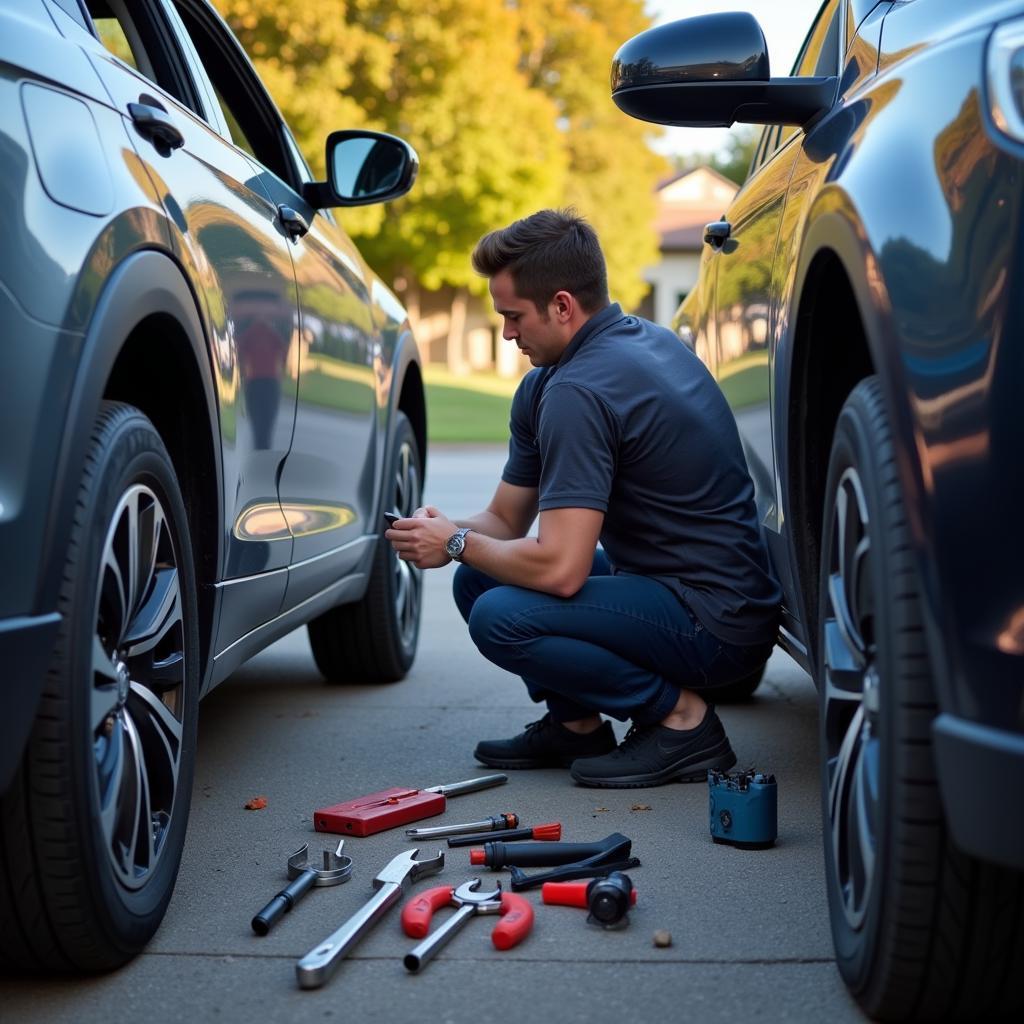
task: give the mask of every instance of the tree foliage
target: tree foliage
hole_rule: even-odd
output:
[[[644,143],[651,129],[621,114],[611,101],[608,83],[612,54],[622,42],[649,25],[641,0],[327,0],[312,5],[299,0],[214,0],[245,46],[318,175],[324,172],[323,142],[332,129],[364,126],[392,132],[408,140],[421,155],[421,174],[411,194],[393,203],[343,212],[343,221],[373,266],[385,277],[414,276],[429,290],[446,285],[485,289],[470,267],[469,254],[481,235],[543,207],[573,205],[592,222],[604,241],[613,296],[631,307],[643,296],[642,270],[658,260],[653,187],[666,166]]]

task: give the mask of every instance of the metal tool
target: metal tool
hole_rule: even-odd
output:
[[[500,950],[506,950],[521,942],[530,931],[533,921],[533,908],[524,898],[511,893],[503,893],[499,882],[494,890],[487,892],[478,891],[482,879],[475,878],[455,888],[441,887],[429,890],[410,900],[402,910],[402,929],[411,937],[426,936],[434,910],[447,904],[454,904],[458,909],[445,923],[406,954],[402,962],[408,971],[416,973],[430,961],[450,940],[470,917],[480,914],[502,914],[502,919],[492,932],[492,943]]]
[[[561,838],[561,823],[555,822],[538,826],[510,829],[502,832],[500,838],[504,842],[532,839],[549,842],[558,842]],[[476,833],[451,837],[447,841],[450,848],[469,846],[489,841],[489,833]]]
[[[473,833],[497,831],[504,831],[515,829],[519,821],[518,816],[512,813],[506,813],[469,823],[423,828],[406,829],[405,833],[408,838],[435,838]]]
[[[389,908],[397,902],[408,885],[419,878],[440,872],[444,865],[444,853],[440,849],[434,857],[422,860],[417,859],[418,848],[398,854],[373,878],[373,888],[378,891],[367,903],[336,930],[296,963],[296,973],[299,986],[304,989],[319,988],[328,981],[342,960]]]
[[[281,891],[258,913],[252,918],[251,926],[256,935],[265,936],[278,920],[295,905],[301,897],[313,887],[326,887],[343,883],[351,877],[353,863],[351,858],[342,854],[345,840],[341,840],[335,851],[323,850],[323,869],[310,866],[308,858],[308,842],[288,858],[287,877],[294,881]]]

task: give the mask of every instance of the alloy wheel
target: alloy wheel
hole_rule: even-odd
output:
[[[824,739],[827,768],[827,798],[828,822],[838,890],[847,923],[855,930],[863,926],[876,869],[880,786],[880,745],[878,731],[880,704],[880,680],[875,639],[870,524],[863,486],[857,471],[850,466],[842,473],[836,488],[828,561],[829,568],[824,623]]]
[[[403,647],[408,647],[413,641],[418,628],[420,603],[422,595],[422,570],[402,559],[394,557],[394,597],[396,617]],[[418,462],[411,445],[407,441],[402,443],[396,455],[394,486],[394,503],[392,511],[404,518],[411,517],[421,500],[421,483]]]
[[[185,709],[185,633],[179,567],[167,515],[157,495],[147,486],[132,485],[118,501],[104,543],[97,584],[92,659],[91,713],[92,747],[102,840],[116,879],[129,890],[145,885],[160,859],[170,827],[179,781]]]

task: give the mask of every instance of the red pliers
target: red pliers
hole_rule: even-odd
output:
[[[469,918],[477,914],[501,914],[502,918],[492,932],[492,942],[498,950],[507,950],[521,942],[531,930],[534,915],[532,906],[526,899],[514,893],[502,892],[500,881],[494,891],[478,892],[482,879],[476,878],[456,888],[443,886],[430,889],[414,897],[402,908],[401,921],[403,930],[408,937],[425,939],[404,957],[403,963],[408,970],[414,973],[421,969],[454,935]],[[434,911],[446,905],[454,905],[459,909],[434,933],[427,936]]]

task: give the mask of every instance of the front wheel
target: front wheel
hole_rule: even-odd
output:
[[[422,571],[397,557],[390,543],[384,538],[382,524],[374,556],[372,574],[366,593],[360,601],[331,609],[309,623],[308,630],[312,651],[318,668],[329,681],[337,683],[385,683],[403,679],[413,663],[418,642],[423,588]],[[398,411],[388,458],[382,509],[407,519],[421,503],[422,491],[421,460],[415,435],[407,417]]]
[[[61,623],[35,726],[19,771],[0,804],[0,967],[106,970],[137,954],[157,929],[170,899],[182,852],[192,785],[200,670],[195,579],[185,510],[171,460],[150,421],[134,407],[106,402],[94,430],[79,491],[59,598]]]
[[[896,456],[878,379],[871,377],[856,386],[841,411],[831,451],[827,482],[821,562],[817,673],[821,707],[821,766],[826,882],[837,964],[846,983],[867,1014],[884,1020],[1000,1019],[1022,1009],[1020,958],[1024,947],[1023,888],[1021,874],[978,862],[955,848],[945,827],[932,753],[931,725],[937,711],[921,618],[919,587],[897,472]]]

